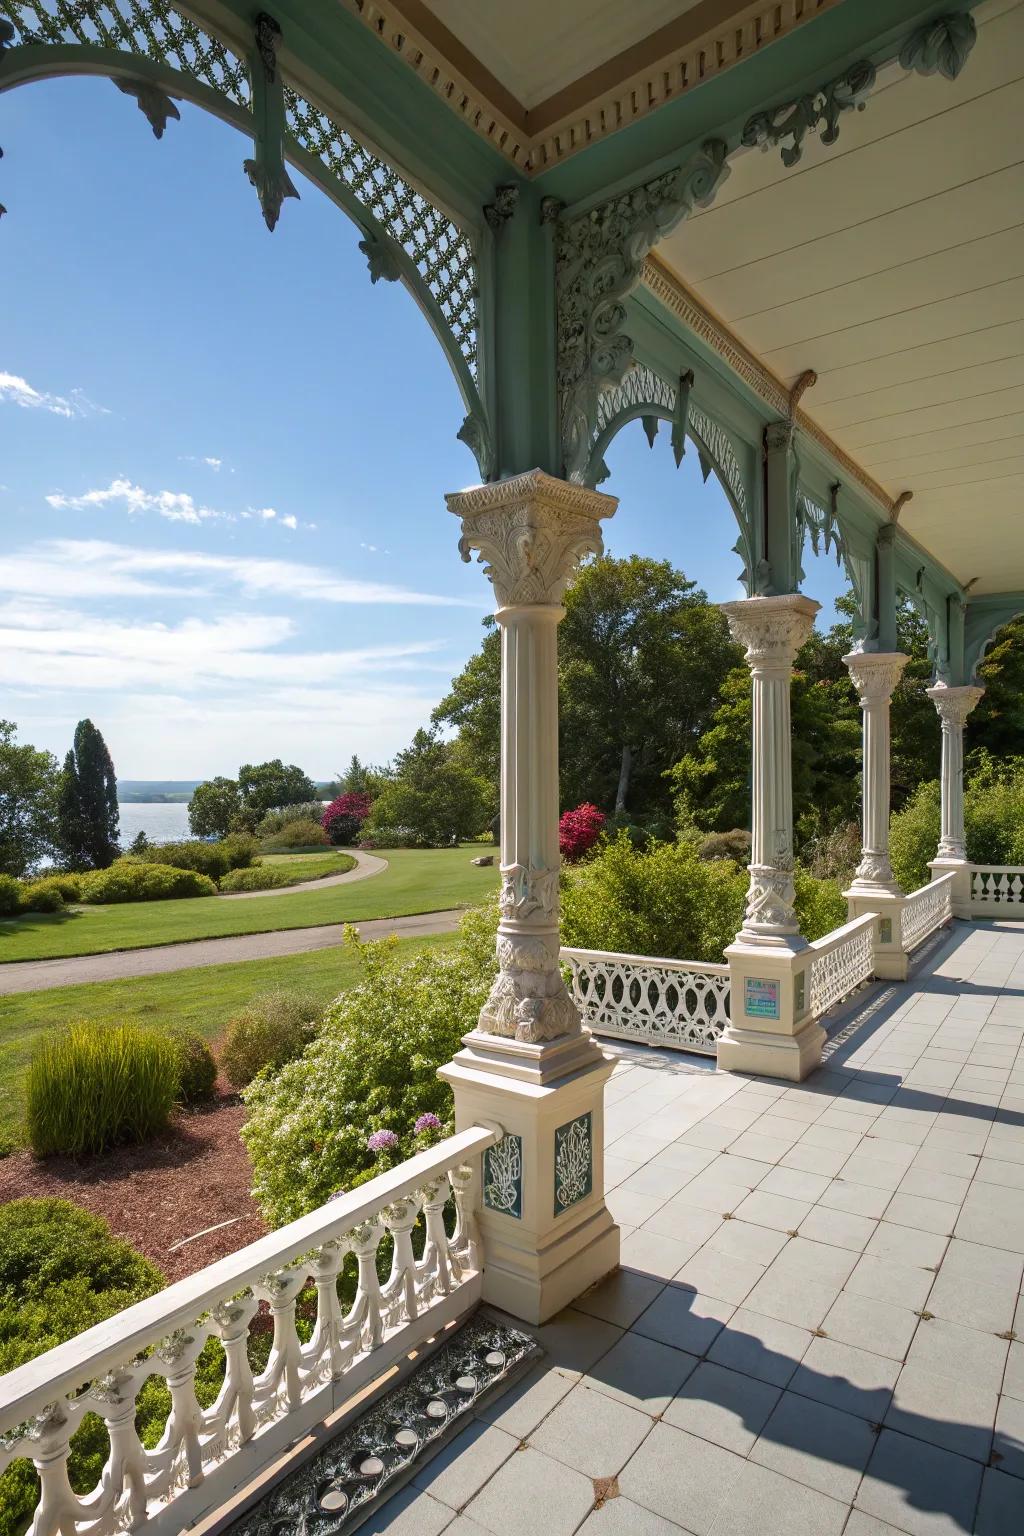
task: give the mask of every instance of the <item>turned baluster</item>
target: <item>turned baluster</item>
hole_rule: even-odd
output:
[[[135,1530],[145,1521],[146,1512],[145,1454],[135,1426],[136,1400],[147,1373],[145,1366],[132,1370],[124,1366],[114,1369],[93,1385],[88,1395],[89,1405],[104,1418],[110,1442],[110,1453],[102,1474],[100,1504],[106,1509],[108,1499],[118,1510],[119,1523],[127,1518],[127,1529]]]
[[[342,1377],[352,1351],[351,1346],[342,1336],[342,1316],[337,1287],[337,1279],[346,1249],[341,1241],[333,1240],[324,1244],[314,1260],[313,1272],[318,1298],[316,1327],[307,1353],[314,1369],[327,1352],[332,1376],[336,1380]]]
[[[449,1171],[448,1178],[454,1197],[456,1209],[456,1228],[449,1245],[449,1252],[453,1261],[472,1270],[480,1269],[480,1250],[478,1230],[473,1212],[476,1172],[472,1165],[464,1164]]]
[[[426,1228],[426,1245],[419,1268],[423,1279],[422,1294],[425,1300],[434,1294],[449,1295],[454,1287],[455,1279],[449,1259],[449,1245],[443,1214],[448,1194],[447,1183],[440,1180],[425,1187],[420,1193]]]
[[[165,1375],[171,1399],[171,1409],[164,1434],[158,1450],[168,1452],[167,1482],[169,1487],[173,1471],[173,1462],[179,1446],[183,1446],[187,1471],[187,1486],[194,1487],[204,1479],[200,1436],[202,1414],[195,1390],[196,1362],[205,1342],[203,1337],[180,1330],[161,1342],[154,1353],[166,1368]]]
[[[28,1438],[34,1443],[33,1463],[40,1479],[41,1493],[31,1530],[32,1536],[61,1536],[74,1531],[79,1502],[71,1487],[68,1475],[69,1444],[73,1426],[64,1401],[47,1406],[33,1422]]]
[[[358,1271],[357,1292],[350,1317],[361,1327],[363,1349],[370,1351],[379,1346],[383,1339],[383,1329],[381,1307],[381,1287],[376,1265],[377,1251],[384,1228],[377,1221],[361,1224],[347,1235],[357,1259]]]
[[[393,1256],[391,1272],[385,1288],[389,1302],[393,1308],[392,1322],[414,1319],[418,1314],[415,1278],[416,1268],[411,1235],[417,1219],[418,1205],[412,1196],[389,1205],[383,1214],[393,1240]]]
[[[272,1397],[283,1378],[288,1409],[298,1408],[302,1399],[300,1367],[301,1347],[295,1324],[295,1309],[298,1296],[305,1284],[306,1276],[303,1270],[288,1270],[264,1276],[254,1287],[255,1293],[269,1304],[273,1321],[274,1333],[270,1358],[259,1384],[266,1398]]]

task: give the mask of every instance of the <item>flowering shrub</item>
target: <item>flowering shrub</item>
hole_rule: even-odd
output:
[[[463,1034],[474,1027],[495,975],[496,902],[464,915],[457,944],[423,951],[409,960],[400,960],[389,942],[363,946],[350,931],[346,941],[359,944],[366,980],[340,996],[328,1009],[318,1034],[301,1055],[272,1076],[262,1075],[245,1092],[248,1116],[242,1135],[253,1161],[255,1197],[268,1220],[277,1226],[317,1207],[340,1188],[349,1190],[382,1171],[384,1157],[404,1158],[438,1140],[451,1113],[451,1089],[435,1073],[459,1048]],[[392,1133],[401,1146],[375,1151],[366,1141],[382,1132]]]
[[[566,863],[577,863],[591,849],[598,839],[608,817],[591,803],[584,803],[575,809],[562,814],[559,824],[559,842],[561,857]]]
[[[371,796],[364,792],[350,792],[340,795],[329,804],[322,814],[322,826],[335,846],[351,846],[356,840],[363,823],[369,815],[372,803]]]

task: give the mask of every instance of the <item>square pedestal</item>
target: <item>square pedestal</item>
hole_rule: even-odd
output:
[[[738,941],[724,951],[730,966],[730,1022],[718,1042],[717,1056],[719,1069],[800,1081],[819,1066],[825,1033],[807,1012],[809,989],[807,973],[811,955],[807,942],[797,935],[788,942],[766,945]]]

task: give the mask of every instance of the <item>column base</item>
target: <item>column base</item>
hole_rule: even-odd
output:
[[[826,1036],[820,1025],[812,1020],[805,1023],[796,1034],[778,1034],[756,1029],[727,1026],[718,1042],[718,1066],[723,1070],[795,1081],[802,1081],[821,1064],[822,1049]]]
[[[500,1125],[505,1139],[485,1156],[482,1198],[476,1212],[484,1256],[482,1299],[531,1324],[543,1323],[618,1265],[620,1235],[604,1200],[604,1086],[614,1069],[615,1057],[601,1049],[587,1030],[537,1045],[475,1031],[464,1037],[464,1049],[438,1073],[454,1090],[457,1131],[480,1123]]]

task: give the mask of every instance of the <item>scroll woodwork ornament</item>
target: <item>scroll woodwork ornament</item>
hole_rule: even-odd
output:
[[[367,260],[371,284],[375,284],[379,281],[394,282],[400,278],[400,268],[394,251],[383,241],[371,235],[358,242],[359,248]]]
[[[634,340],[624,330],[626,315],[624,299],[639,282],[646,256],[694,207],[708,207],[726,173],[727,146],[723,140],[708,140],[694,160],[575,218],[559,221],[556,240],[558,383],[564,467],[569,479],[583,479],[597,416],[597,399],[602,390],[620,383],[632,361]]]
[[[839,138],[839,121],[842,114],[851,110],[863,110],[866,96],[876,81],[876,69],[869,60],[861,60],[817,89],[794,100],[754,114],[747,120],[741,135],[741,143],[746,146],[760,145],[764,150],[781,145],[781,159],[787,168],[794,166],[802,157],[803,141],[808,133],[819,132],[822,143],[831,147]]]

